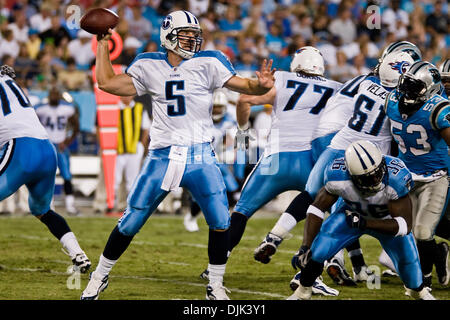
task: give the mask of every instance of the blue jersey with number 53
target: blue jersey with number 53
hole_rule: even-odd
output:
[[[427,176],[441,169],[447,168],[448,156],[447,144],[440,134],[440,130],[450,127],[450,106],[449,101],[439,95],[435,95],[426,102],[423,105],[419,110],[409,117],[403,117],[400,113],[395,89],[387,98],[385,108],[391,123],[391,131],[394,138],[399,146],[399,158],[403,160],[409,169],[415,174]]]
[[[213,91],[223,86],[235,73],[234,68],[224,54],[219,51],[200,51],[190,59],[184,60],[176,67],[170,65],[166,53],[156,52],[139,54],[127,68],[126,73],[131,76],[138,95],[149,93],[152,97],[152,110],[153,120],[150,132],[150,149],[157,149],[175,145],[190,145],[212,141],[211,129],[213,125],[211,116]]]

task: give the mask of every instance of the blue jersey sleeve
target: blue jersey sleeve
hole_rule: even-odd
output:
[[[432,126],[435,130],[441,130],[450,127],[450,104],[448,100],[443,100],[445,101],[442,101],[436,105],[431,113],[430,117],[430,121]]]
[[[402,160],[394,157],[385,156],[388,173],[388,185],[391,189],[392,193],[391,198],[393,200],[404,197],[409,193],[412,188],[414,184],[411,173]]]
[[[324,181],[323,181],[325,188],[329,193],[334,194],[338,194],[340,190],[335,190],[336,184],[332,182],[351,180],[348,173],[345,162],[345,158],[342,157],[334,159],[332,163],[326,167],[324,174]]]

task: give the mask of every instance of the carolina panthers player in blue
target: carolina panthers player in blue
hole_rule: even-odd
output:
[[[447,253],[443,256],[434,238],[435,230],[445,206],[448,187],[448,145],[450,145],[450,105],[448,100],[438,94],[441,90],[441,77],[438,69],[432,63],[421,61],[413,64],[407,72],[401,76],[397,89],[390,93],[385,104],[386,113],[390,120],[392,134],[399,147],[399,157],[406,165],[412,173],[415,186],[411,192],[411,196],[413,204],[413,232],[416,239],[426,285],[431,287],[433,263],[435,264],[439,282],[443,285],[447,285],[449,281],[447,266]]]
[[[69,227],[65,219],[57,213],[50,209],[50,205],[53,197],[57,164],[57,159],[54,146],[49,140],[48,134],[40,122],[29,100],[20,87],[14,80],[16,72],[10,67],[5,65],[0,68],[0,93],[1,101],[0,124],[0,201],[8,197],[19,189],[22,185],[26,186],[29,192],[28,202],[31,214],[40,220],[61,243],[72,259],[75,268],[85,273],[91,265],[90,261],[80,247],[74,234]]]
[[[377,239],[393,261],[406,288],[406,293],[416,299],[435,300],[424,284],[417,250],[411,230],[412,226],[412,206],[409,193],[413,183],[411,173],[400,159],[382,154],[374,144],[366,140],[360,140],[350,144],[346,150],[344,158],[339,157],[326,167],[324,178],[324,185],[307,211],[302,245],[292,260],[293,267],[302,269],[298,286],[293,295],[287,299],[292,300],[311,299],[311,287],[316,278],[322,273],[324,261],[335,255],[339,250],[365,234],[371,235]],[[340,197],[344,199],[323,223],[325,213]]]
[[[100,89],[112,94],[124,96],[150,94],[153,99],[153,120],[150,132],[151,137],[150,150],[128,197],[126,210],[111,233],[98,265],[81,297],[84,300],[97,299],[99,294],[107,287],[109,274],[115,264],[150,216],[169,192],[180,187],[186,187],[200,206],[209,227],[208,253],[209,259],[209,283],[206,288],[206,299],[229,300],[223,284],[228,252],[230,216],[224,181],[216,162],[215,155],[211,145],[212,137],[210,130],[212,126],[211,108],[214,89],[224,87],[237,92],[255,95],[265,94],[273,87],[274,81],[272,62],[263,61],[260,71],[256,71],[257,79],[249,79],[238,76],[228,59],[219,51],[201,51],[202,32],[198,19],[189,11],[174,11],[167,15],[161,24],[160,33],[161,46],[168,50],[164,53],[159,52],[143,53],[137,56],[124,74],[115,74],[110,61],[108,43],[112,30],[104,35],[98,35],[96,74]]]

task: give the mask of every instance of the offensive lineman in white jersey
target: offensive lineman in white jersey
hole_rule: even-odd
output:
[[[138,55],[124,74],[115,75],[109,57],[108,41],[111,31],[107,34],[98,36],[96,71],[99,88],[111,94],[128,96],[133,95],[151,94],[153,99],[153,121],[151,131],[150,151],[127,199],[127,208],[111,234],[96,269],[92,274],[89,282],[81,297],[86,300],[97,299],[100,292],[104,290],[108,284],[108,276],[113,266],[128,246],[133,238],[166,195],[172,190],[179,187],[186,187],[200,206],[210,229],[208,247],[210,279],[207,289],[206,299],[229,300],[223,284],[229,241],[229,229],[230,218],[225,185],[210,144],[212,139],[210,131],[212,124],[211,111],[213,90],[222,87],[246,94],[263,95],[273,87],[275,70],[271,69],[272,61],[263,63],[260,71],[256,72],[258,79],[252,80],[237,76],[232,65],[220,51],[200,51],[202,42],[200,26],[197,19],[192,13],[185,11],[176,11],[169,14],[161,24],[161,45],[168,51],[164,53],[145,53]]]
[[[15,74],[11,67],[5,65],[0,68],[0,96],[1,100],[0,125],[0,202],[18,190],[22,185],[26,186],[29,192],[28,202],[31,213],[49,228],[51,233],[59,240],[70,256],[74,265],[74,269],[84,273],[90,268],[91,264],[84,252],[80,247],[74,234],[63,217],[49,208],[53,196],[57,163],[56,153],[53,144],[49,141],[47,132],[41,124],[29,100],[20,87],[14,80]]]

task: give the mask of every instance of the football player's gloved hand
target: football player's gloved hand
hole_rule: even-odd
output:
[[[15,72],[13,68],[7,65],[2,65],[0,68],[0,74],[2,75],[6,75],[14,79],[16,78],[16,76]]]
[[[292,257],[291,262],[292,265],[295,270],[297,270],[297,268],[302,269],[304,268],[311,257],[311,252],[309,247],[305,245],[302,245],[296,254]]]
[[[349,227],[353,228],[357,228],[361,230],[364,230],[366,227],[367,222],[366,219],[357,212],[346,210],[346,221]]]
[[[250,147],[249,146],[250,141],[252,141],[256,139],[250,134],[248,122],[243,128],[239,127],[238,128],[235,139],[235,147],[239,150],[246,150]]]

